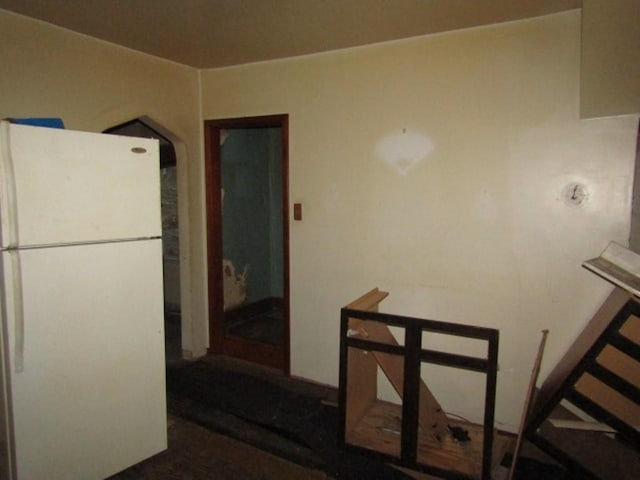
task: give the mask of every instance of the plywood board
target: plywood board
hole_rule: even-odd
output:
[[[377,399],[377,363],[373,355],[366,351],[354,348],[348,348],[348,375],[346,409],[345,431],[350,432],[372,406]]]
[[[482,462],[483,426],[451,419],[447,419],[451,425],[463,428],[469,432],[470,441],[460,443],[449,436],[442,442],[434,442],[432,438],[419,431],[417,459],[419,464],[429,467],[433,467],[478,479],[482,477]],[[363,419],[347,436],[348,443],[380,452],[400,458],[401,430],[401,406],[386,402],[378,401]],[[508,437],[500,435],[494,435],[494,441],[492,469],[499,464],[511,441]]]
[[[370,311],[378,311],[378,304],[388,296],[388,292],[381,291],[376,287],[360,297],[349,304],[346,308],[357,310]]]

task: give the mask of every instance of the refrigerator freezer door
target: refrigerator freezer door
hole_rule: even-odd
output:
[[[11,376],[11,397],[17,479],[103,479],[166,448],[166,407],[161,256],[161,239],[56,247],[18,251],[24,306],[24,363],[22,373],[15,370],[15,325],[10,304],[6,309],[8,371]],[[7,270],[9,252],[3,252],[5,286],[17,277]]]
[[[10,124],[2,122],[0,142],[0,211],[2,248],[134,238],[161,236],[159,158],[157,140],[117,136]]]

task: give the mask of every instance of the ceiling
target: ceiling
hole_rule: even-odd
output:
[[[0,0],[0,8],[45,21],[81,33],[196,68],[214,68],[315,53],[440,32],[532,17],[578,8],[583,0]]]

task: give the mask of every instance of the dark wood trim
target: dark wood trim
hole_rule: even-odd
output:
[[[209,335],[210,341],[209,354],[225,354],[282,370],[286,375],[290,374],[290,278],[289,215],[289,120],[287,114],[264,116],[205,120],[204,124],[207,237],[207,262],[209,313]],[[233,128],[280,128],[282,137],[282,186],[283,240],[283,286],[284,343],[281,348],[260,344],[224,334],[224,323],[222,273],[222,232],[221,201],[220,134],[221,130]]]
[[[495,412],[497,384],[498,361],[499,341],[499,330],[492,329],[487,331],[488,350],[487,355],[487,362],[485,390],[484,413],[484,425],[482,465],[483,478],[485,476],[485,472],[491,472],[492,462],[492,454],[495,441],[494,434]],[[490,479],[490,473],[485,477]]]
[[[231,335],[225,335],[222,349],[220,353],[231,357],[238,358],[267,367],[270,367],[283,372],[282,366],[285,360],[285,348],[260,342],[253,341]]]
[[[276,309],[282,310],[284,302],[282,298],[272,297],[268,297],[260,300],[256,302],[250,303],[224,312],[225,320],[227,322],[238,319],[254,317]]]
[[[218,266],[222,265],[222,231],[221,200],[220,191],[221,187],[220,148],[220,128],[217,128],[205,121],[205,173],[206,195],[207,239],[207,267],[209,312],[208,313],[209,327],[210,353],[222,353],[223,347],[223,336],[216,334],[223,325],[223,310],[222,269]]]
[[[402,400],[401,441],[401,460],[406,464],[412,465],[417,463],[418,436],[419,416],[419,402],[421,375],[420,352],[422,345],[422,330],[416,325],[408,325],[405,334],[406,351],[404,357],[404,367],[403,390],[404,394]]]

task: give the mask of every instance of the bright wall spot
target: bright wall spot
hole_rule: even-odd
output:
[[[395,132],[388,135],[381,139],[376,146],[375,150],[378,157],[397,171],[401,175],[405,175],[432,152],[434,148],[433,143],[426,135],[419,133],[409,131],[403,128],[400,132]]]

